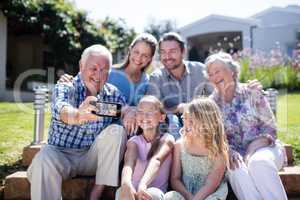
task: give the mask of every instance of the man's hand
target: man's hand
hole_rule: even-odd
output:
[[[91,113],[92,111],[96,111],[97,109],[95,106],[90,104],[91,101],[97,101],[97,98],[93,96],[88,96],[81,104],[78,109],[71,106],[64,106],[61,111],[60,114],[60,118],[64,123],[68,124],[72,124],[76,125],[84,123],[90,121],[96,121],[100,119],[100,117]]]
[[[74,77],[71,75],[67,74],[63,74],[57,82],[58,83],[71,83],[72,82]]]
[[[99,120],[100,117],[94,114],[92,114],[92,111],[97,111],[97,108],[89,102],[93,101],[97,101],[97,98],[93,96],[88,96],[81,104],[78,109],[78,122],[81,124],[90,121],[95,121]]]

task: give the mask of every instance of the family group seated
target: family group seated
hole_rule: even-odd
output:
[[[61,77],[53,90],[51,109],[52,114],[47,143],[35,157],[27,172],[31,187],[31,200],[58,200],[62,198],[62,182],[78,175],[95,176],[95,183],[88,198],[92,200],[102,199],[105,186],[116,187],[115,200],[226,200],[229,184],[238,200],[288,200],[278,172],[286,163],[286,155],[282,144],[277,138],[277,133],[275,119],[269,104],[263,94],[261,83],[255,80],[247,83],[239,83],[239,63],[234,60],[230,54],[220,52],[210,55],[204,63],[188,61],[184,60],[186,51],[185,43],[177,33],[170,32],[163,35],[158,42],[151,34],[143,33],[137,36],[131,44],[124,62],[119,66],[112,66],[112,54],[107,48],[99,44],[93,45],[84,50],[79,61],[79,72],[75,77],[66,74]],[[157,50],[162,67],[154,70],[150,75],[146,73]]]

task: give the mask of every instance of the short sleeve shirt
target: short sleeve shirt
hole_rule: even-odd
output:
[[[156,96],[162,101],[167,109],[171,109],[176,108],[178,104],[190,102],[192,99],[200,95],[208,95],[213,91],[212,87],[208,81],[206,74],[206,69],[204,64],[197,62],[184,61],[185,68],[185,72],[180,80],[178,80],[164,68],[161,68],[154,71],[150,76],[149,86],[148,87],[147,94]]]

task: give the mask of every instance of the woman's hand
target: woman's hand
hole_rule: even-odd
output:
[[[138,128],[136,121],[136,110],[132,108],[128,108],[124,114],[123,120],[123,124],[126,130],[128,135],[132,136],[133,135],[137,132],[137,128]]]
[[[250,143],[249,144],[247,147],[246,153],[244,157],[245,164],[246,163],[250,160],[249,159],[258,149],[269,146],[272,146],[274,143],[273,139],[271,137],[263,136],[257,138]]]
[[[144,184],[140,183],[140,185],[139,185],[137,194],[138,200],[152,200],[152,198],[150,194],[148,193],[147,193],[146,189],[147,191],[147,186]]]
[[[136,199],[136,195],[137,195],[136,191],[132,184],[128,183],[124,183],[126,184],[122,184],[120,191],[120,198],[118,199],[125,200],[134,200]]]
[[[230,165],[230,169],[234,170],[239,168],[241,165],[243,161],[243,160],[240,154],[237,152],[233,150],[230,151],[229,159]]]
[[[249,160],[251,156],[254,152],[250,152],[246,154],[245,153],[244,160],[245,164],[247,165]]]
[[[251,89],[257,90],[258,91],[262,91],[263,87],[261,83],[256,79],[252,80],[248,80],[247,83],[247,87]]]

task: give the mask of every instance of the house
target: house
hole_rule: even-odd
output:
[[[248,18],[240,18],[218,15],[210,15],[195,22],[178,29],[180,33],[186,41],[188,46],[188,55],[189,59],[203,61],[211,51],[222,49],[225,51],[232,53],[246,48],[250,48],[255,51],[260,50],[268,53],[271,49],[278,48],[285,54],[291,56],[293,49],[300,48],[298,44],[300,41],[300,6],[296,5],[291,5],[283,8],[279,7],[272,7],[256,14]]]
[[[34,97],[33,95],[33,91],[36,86],[44,85],[51,89],[60,75],[64,73],[76,74],[78,69],[77,60],[75,65],[59,60],[54,57],[58,55],[51,47],[44,34],[39,27],[29,26],[25,23],[16,23],[12,18],[8,19],[3,12],[1,8],[0,10],[0,101],[32,101]],[[113,57],[117,59],[123,56],[122,52],[117,52]],[[0,9],[2,6],[2,2],[0,2]]]
[[[11,28],[6,17],[0,9],[0,101],[29,101],[33,100],[32,85],[36,82],[29,79],[34,80],[38,76],[46,78],[49,70],[44,67],[48,59],[49,49],[43,42],[42,36],[39,34],[24,34],[21,27],[16,26]]]

